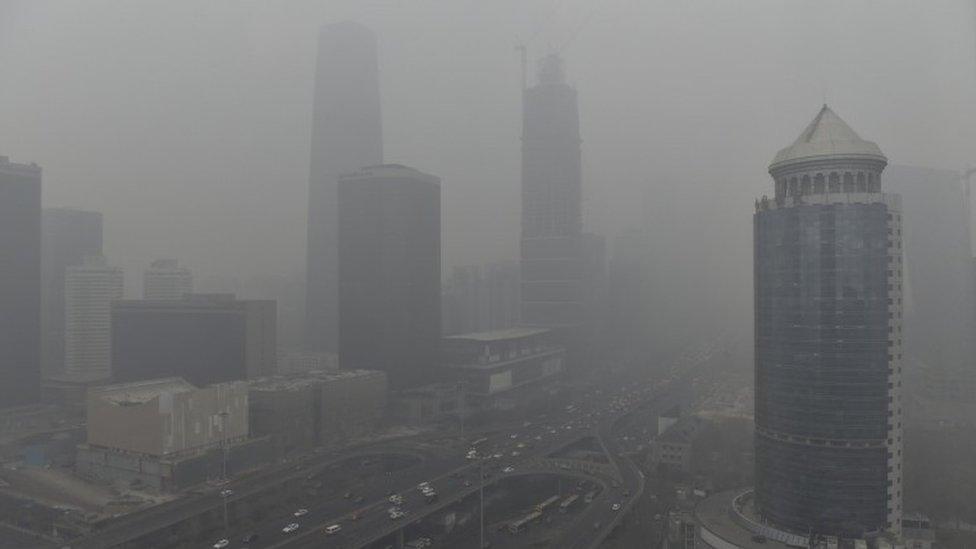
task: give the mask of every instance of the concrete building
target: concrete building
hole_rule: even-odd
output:
[[[276,373],[276,302],[266,300],[237,300],[233,294],[190,294],[178,301],[121,300],[114,303],[112,311],[112,361],[114,378],[119,381],[137,381],[168,377],[181,377],[197,385],[262,377]]]
[[[442,309],[443,333],[447,335],[497,330],[514,327],[519,323],[520,307],[520,271],[518,262],[506,261],[477,265],[455,266],[443,289]]]
[[[64,371],[67,376],[92,380],[109,378],[112,372],[111,365],[111,325],[112,303],[123,298],[123,273],[121,268],[109,266],[103,256],[89,256],[79,265],[68,267],[65,277],[65,360]]]
[[[557,55],[551,55],[542,60],[539,72],[539,84],[523,91],[522,181],[521,262],[521,320],[523,324],[552,328],[581,325],[584,321],[584,289],[585,253],[582,235],[581,181],[579,120],[576,90],[566,83],[561,60]]]
[[[165,378],[90,389],[87,401],[87,442],[78,448],[76,467],[80,474],[103,481],[126,485],[140,484],[162,491],[170,491],[229,474],[268,461],[268,446],[248,440],[248,385],[243,382],[224,383],[198,388],[179,378]]]
[[[558,390],[563,381],[565,371],[566,349],[554,342],[551,331],[547,329],[522,327],[503,330],[455,335],[444,338],[442,345],[444,362],[455,376],[463,381],[467,406],[472,411],[488,412],[494,410],[511,410],[528,404]]]
[[[353,21],[324,26],[319,33],[311,143],[307,235],[305,330],[305,345],[309,351],[338,352],[338,229],[337,187],[339,175],[383,162],[381,117],[376,37],[370,30]]]
[[[670,467],[680,471],[686,472],[690,471],[692,448],[695,436],[701,427],[702,420],[696,416],[685,416],[669,426],[650,442],[648,460],[652,469],[662,465]]]
[[[41,279],[41,168],[34,164],[21,164],[10,162],[6,156],[0,156],[0,408],[37,403],[40,395],[41,339],[40,309]]]
[[[393,398],[393,416],[396,421],[414,426],[428,425],[436,423],[451,423],[462,421],[470,412],[466,404],[466,393],[464,384],[456,382],[439,382],[411,388],[398,392]]]
[[[755,395],[756,507],[764,520],[786,530],[849,538],[900,530],[902,507],[902,315],[903,301],[902,222],[899,196],[882,193],[881,174],[888,162],[876,144],[862,139],[825,104],[795,143],[779,152],[768,169],[774,181],[774,197],[757,200],[754,218],[755,244]]]
[[[438,178],[401,165],[390,164],[366,168],[340,179],[338,193],[340,208],[339,214],[340,362],[342,368],[383,370],[387,373],[391,387],[397,389],[426,384],[436,380],[441,326],[440,182]]]
[[[193,293],[193,279],[192,272],[187,268],[179,266],[176,259],[158,259],[151,262],[150,267],[144,272],[143,285],[143,295],[145,300],[181,300],[187,294]]]
[[[42,371],[47,376],[63,372],[65,360],[65,276],[68,267],[81,264],[84,257],[102,255],[103,218],[101,213],[63,208],[44,208],[42,212],[41,251],[41,266],[42,288],[41,298],[42,344]]]
[[[334,446],[373,432],[385,415],[387,399],[386,374],[375,371],[351,370],[339,372],[312,371],[296,374],[271,376],[252,381],[249,388],[251,432],[253,436],[271,436],[278,456],[319,446]]]

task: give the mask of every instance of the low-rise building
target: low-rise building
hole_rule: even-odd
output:
[[[250,427],[253,436],[268,436],[272,439],[278,455],[309,449],[316,446],[333,446],[368,434],[375,430],[385,414],[387,398],[387,382],[385,372],[363,370],[330,371],[317,370],[293,374],[282,374],[254,380],[249,385]]]
[[[394,398],[395,419],[400,422],[415,426],[440,422],[452,422],[461,421],[468,413],[465,404],[465,391],[463,383],[453,382],[445,382],[426,385],[401,391],[396,394]]]
[[[468,408],[476,411],[509,410],[525,405],[548,393],[555,392],[560,386],[564,377],[566,354],[565,348],[554,343],[550,330],[542,328],[513,328],[502,330],[463,334],[445,337],[442,344],[445,363],[464,384]]]
[[[229,382],[198,388],[179,378],[165,378],[91,388],[87,398],[87,441],[79,446],[76,467],[79,474],[108,482],[144,486],[163,491],[171,491],[246,469],[266,461],[260,442],[248,440],[248,400],[247,383]]]
[[[701,425],[702,420],[696,416],[687,416],[679,419],[668,427],[663,433],[651,441],[649,455],[650,467],[655,468],[661,465],[671,466],[681,471],[690,471],[693,440]]]

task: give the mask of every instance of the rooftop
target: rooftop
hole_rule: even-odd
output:
[[[286,390],[292,390],[316,384],[376,375],[382,375],[382,372],[371,370],[341,370],[337,371],[317,370],[311,370],[292,374],[281,374],[259,378],[249,382],[251,390],[275,391]]]
[[[471,340],[485,342],[497,341],[527,337],[541,334],[551,331],[546,328],[524,327],[516,327],[512,328],[480,332],[476,332],[447,336],[443,339],[464,340]]]
[[[91,394],[105,400],[121,406],[135,404],[143,404],[163,395],[173,395],[198,390],[195,386],[178,377],[156,379],[118,384],[95,388],[91,389]]]
[[[850,126],[825,104],[816,116],[792,145],[779,151],[770,165],[770,169],[792,162],[834,156],[872,158],[887,162],[886,158],[876,143],[862,139]]]

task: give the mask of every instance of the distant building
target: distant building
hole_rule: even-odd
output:
[[[42,302],[41,318],[42,322],[42,355],[43,371],[47,376],[63,372],[65,361],[65,277],[67,268],[81,264],[84,257],[102,255],[103,218],[102,213],[63,208],[45,208],[42,212],[41,250]]]
[[[108,482],[125,485],[141,484],[162,491],[171,491],[202,482],[208,478],[218,478],[269,461],[268,443],[248,441],[248,385],[243,382],[224,383],[198,388],[179,378],[165,378],[93,388],[89,392],[87,406],[87,442],[79,447],[76,465],[79,474]]]
[[[778,153],[768,169],[774,181],[774,197],[757,200],[755,215],[755,390],[756,508],[766,521],[793,532],[852,538],[883,531],[900,532],[902,508],[902,384],[903,236],[899,195],[882,193],[881,175],[888,161],[876,144],[862,139],[825,104],[796,141]]]
[[[176,376],[198,385],[262,377],[276,372],[276,303],[268,300],[237,300],[233,294],[189,294],[181,300],[122,300],[115,303],[112,310],[112,361],[114,378],[119,381],[136,381]]]
[[[528,325],[554,328],[580,326],[585,320],[584,288],[585,252],[582,237],[582,192],[579,120],[576,90],[566,83],[561,60],[557,55],[551,55],[542,60],[539,72],[539,84],[523,91],[521,260],[521,322]]]
[[[457,382],[439,382],[410,388],[397,392],[392,398],[393,417],[399,422],[413,426],[428,425],[436,423],[452,423],[463,420],[469,413],[465,402],[466,396],[464,385]]]
[[[339,367],[338,355],[334,353],[320,353],[297,350],[284,350],[279,348],[278,357],[278,366],[277,371],[281,374],[290,374],[314,371],[337,371]]]
[[[371,30],[355,22],[343,22],[322,27],[319,32],[312,124],[308,203],[305,341],[306,349],[315,352],[338,352],[339,323],[338,266],[339,214],[337,188],[339,175],[383,162],[383,148],[376,36]]]
[[[111,319],[112,303],[123,298],[123,273],[121,268],[109,266],[103,256],[89,256],[79,265],[68,267],[65,277],[65,364],[64,371],[67,376],[92,380],[109,378],[112,372],[111,365]]]
[[[340,363],[343,369],[370,369],[386,371],[392,388],[398,389],[425,384],[436,380],[441,326],[440,264],[440,179],[405,166],[391,164],[366,168],[341,178],[338,187],[339,211]]]
[[[539,328],[513,328],[505,330],[454,335],[444,338],[442,345],[444,361],[453,375],[463,382],[468,408],[472,411],[510,410],[529,404],[558,389],[563,381],[565,371],[566,349],[554,342],[550,330]]]
[[[651,441],[648,455],[649,463],[652,469],[662,465],[668,466],[680,471],[686,472],[690,471],[692,452],[692,446],[695,437],[701,426],[702,420],[696,416],[685,416],[666,428],[666,430]]]
[[[145,300],[181,300],[187,294],[193,293],[193,277],[191,271],[184,267],[180,267],[176,259],[158,259],[151,262],[149,269],[145,271],[143,281],[143,294]]]
[[[446,335],[504,329],[513,327],[519,323],[520,306],[520,275],[519,264],[514,261],[508,261],[478,265],[455,266],[443,289],[442,307],[443,331]]]
[[[40,309],[41,281],[41,168],[34,164],[11,163],[6,156],[0,156],[0,408],[37,403],[40,396],[41,339]]]
[[[367,435],[376,429],[385,414],[387,399],[387,381],[384,372],[351,370],[338,372],[311,371],[298,374],[272,376],[252,381],[249,388],[251,433],[255,436],[270,436],[274,441],[277,454],[282,455],[319,446],[333,446]]]

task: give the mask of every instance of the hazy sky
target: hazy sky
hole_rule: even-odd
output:
[[[374,28],[379,38],[386,157],[443,177],[444,266],[516,257],[519,213],[519,39],[527,42],[531,60],[556,49],[565,55],[568,77],[578,87],[583,135],[586,224],[610,236],[648,216],[649,245],[682,269],[706,271],[698,281],[714,295],[732,293],[750,300],[752,199],[771,188],[765,167],[778,149],[791,143],[825,100],[865,138],[877,141],[892,162],[958,169],[976,162],[976,6],[968,0],[740,0],[450,0],[250,1],[0,0],[0,154],[44,166],[44,204],[101,210],[105,214],[106,252],[112,262],[126,268],[130,293],[152,257],[174,256],[201,275],[299,274],[304,268],[306,196],[316,27],[351,18]]]

